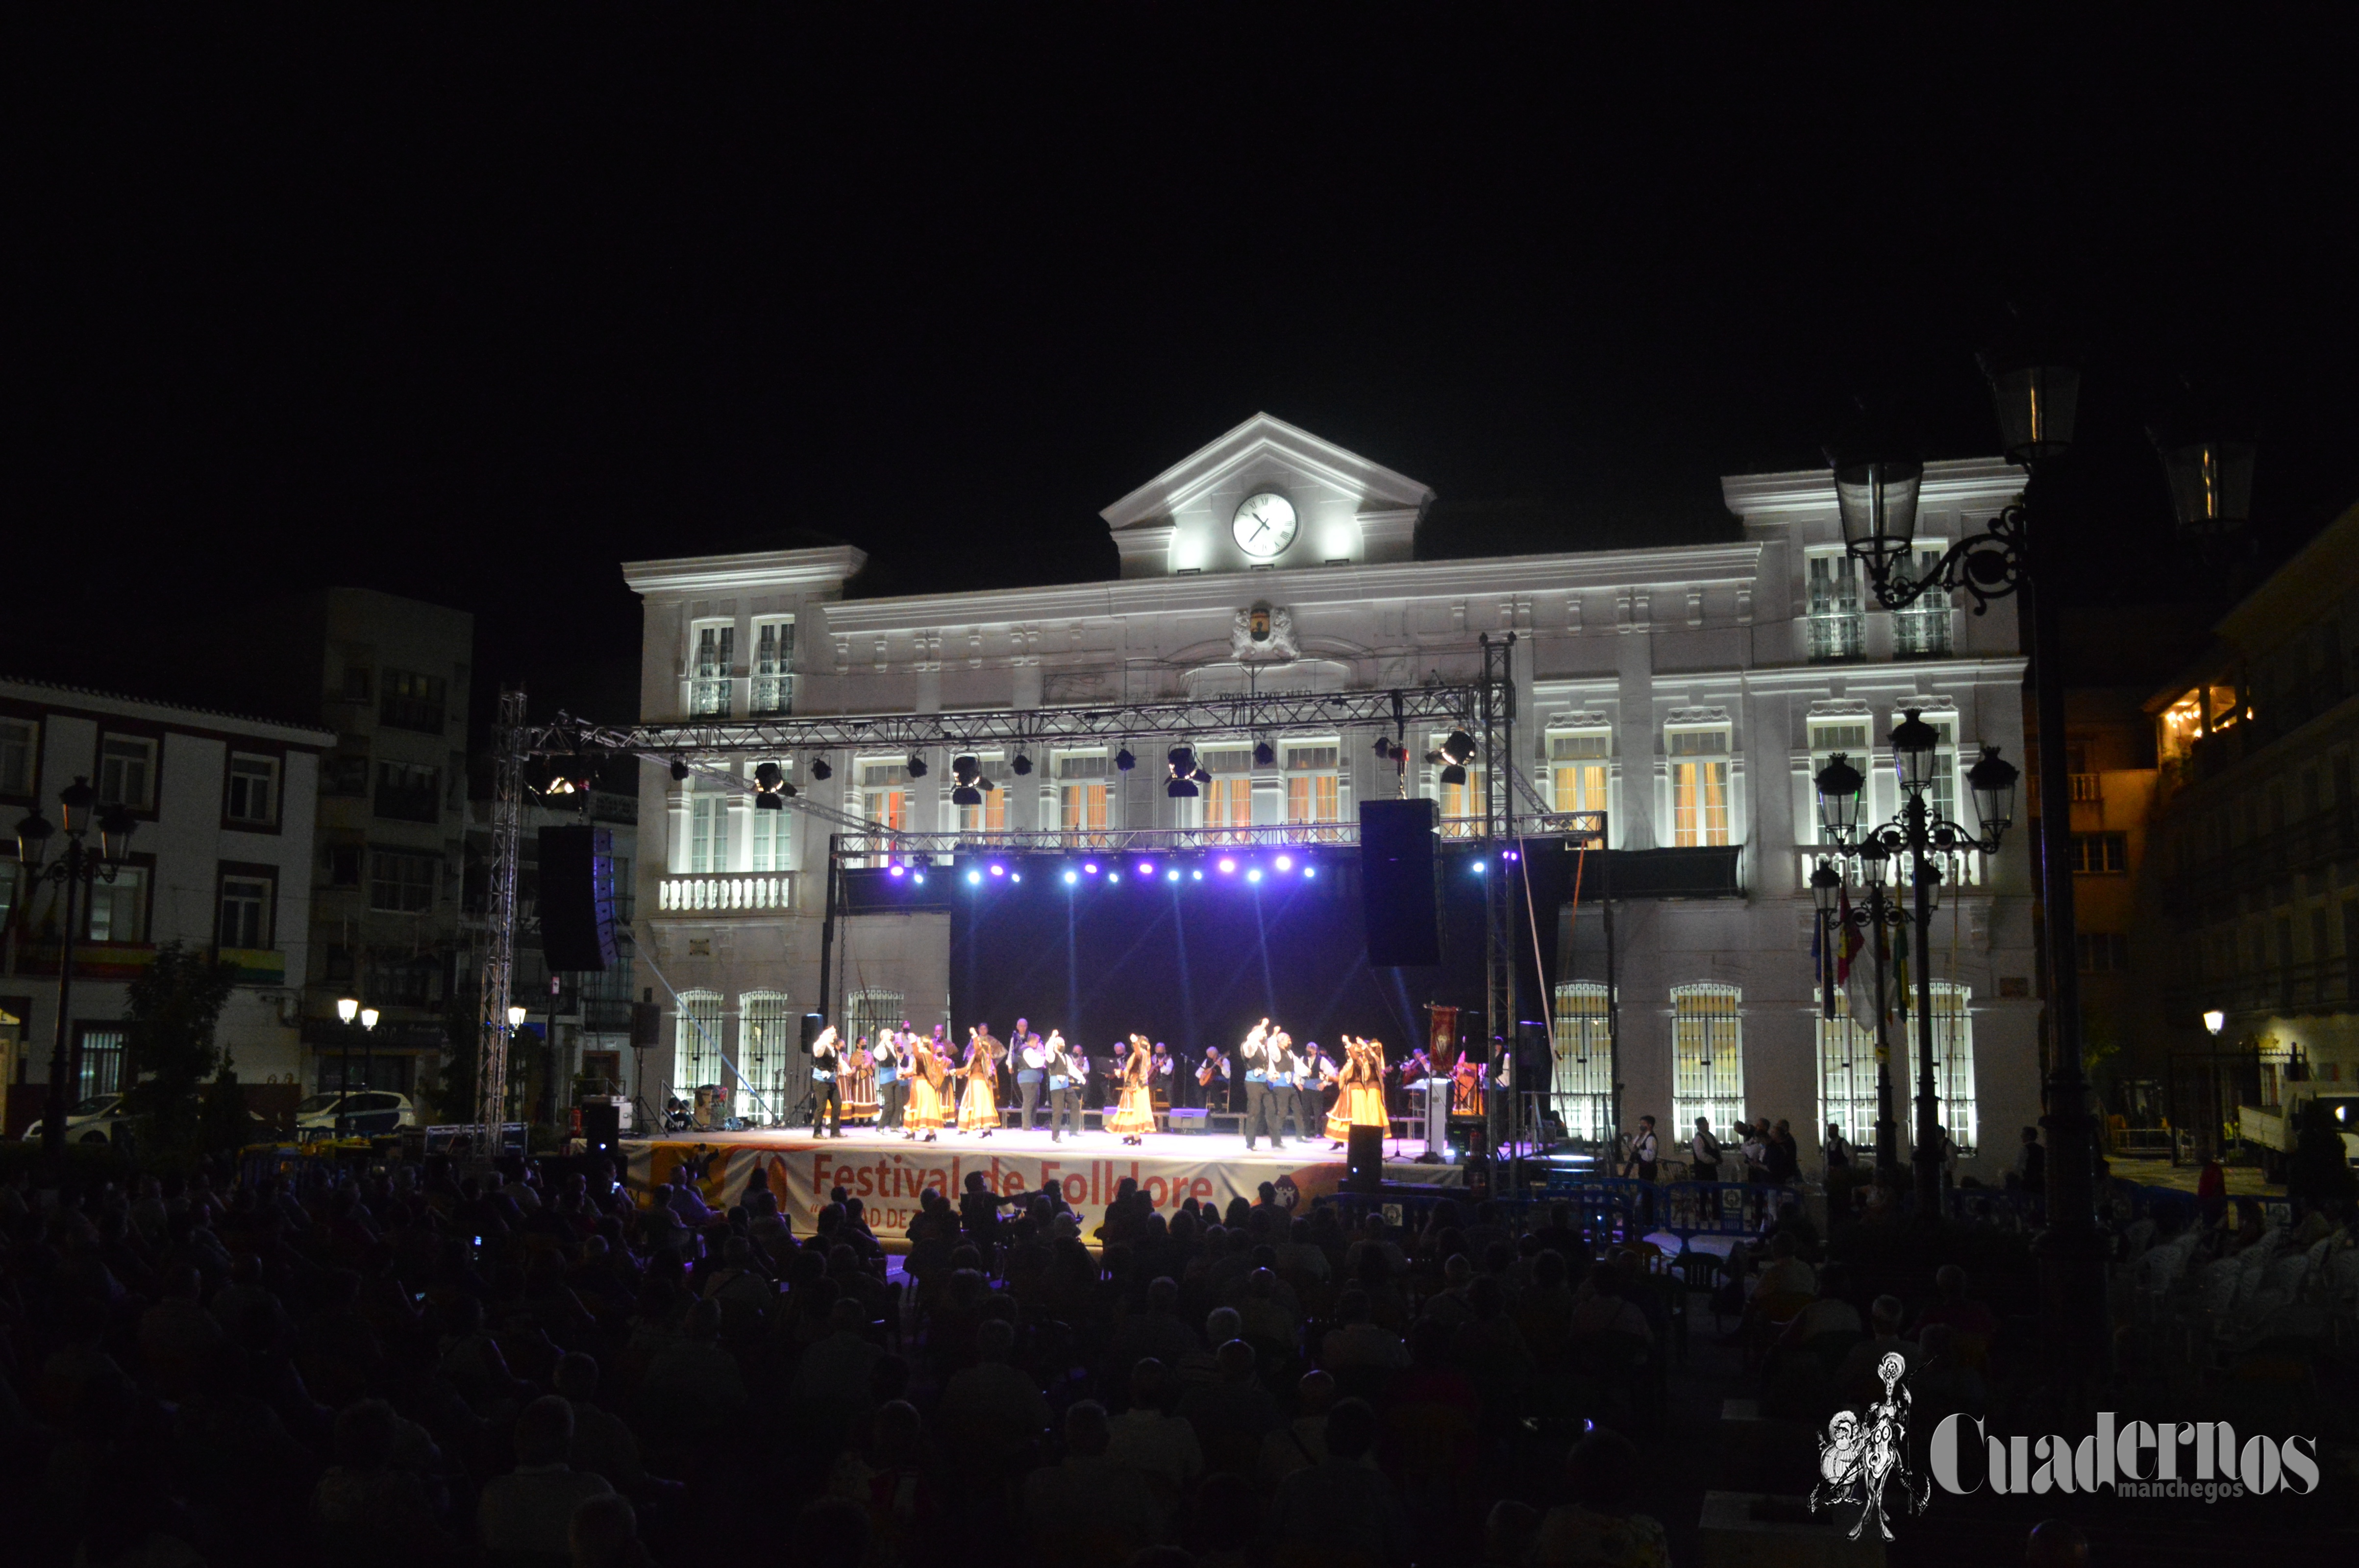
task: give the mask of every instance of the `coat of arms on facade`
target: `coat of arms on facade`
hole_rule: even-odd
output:
[[[1907,1362],[1896,1352],[1881,1358],[1876,1370],[1885,1387],[1885,1397],[1860,1412],[1843,1409],[1832,1415],[1821,1442],[1820,1479],[1808,1499],[1812,1512],[1846,1502],[1859,1502],[1862,1510],[1848,1537],[1859,1540],[1869,1519],[1874,1518],[1885,1541],[1893,1540],[1886,1495],[1888,1485],[1898,1483],[1900,1508],[1910,1513],[1921,1512],[1930,1495],[1930,1482],[1910,1473],[1906,1452],[1910,1396],[1903,1382]]]
[[[1232,655],[1238,660],[1284,660],[1298,657],[1299,653],[1289,609],[1259,602],[1235,612],[1232,633]]]

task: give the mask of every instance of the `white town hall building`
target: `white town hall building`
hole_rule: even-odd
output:
[[[640,715],[647,723],[777,715],[921,713],[1163,700],[1244,689],[1373,690],[1476,678],[1479,633],[1514,632],[1517,766],[1554,810],[1606,810],[1614,849],[1728,846],[1736,873],[1724,896],[1625,900],[1616,908],[1624,1119],[1654,1113],[1671,1144],[1694,1117],[1788,1119],[1810,1164],[1829,1120],[1862,1143],[1874,1132],[1875,1051],[1847,1018],[1823,1022],[1815,996],[1809,874],[1819,852],[1811,773],[1832,752],[1875,753],[1867,814],[1881,820],[1899,806],[1886,736],[1907,707],[1943,730],[1938,803],[1971,824],[1962,773],[1985,743],[2023,760],[2023,661],[2011,599],[1977,616],[1940,602],[1897,615],[1879,611],[1843,547],[1831,476],[1823,470],[1729,477],[1722,488],[1742,536],[1725,543],[1449,560],[1415,559],[1416,530],[1436,496],[1424,485],[1266,415],[1250,419],[1103,510],[1122,570],[1116,580],[891,598],[844,598],[865,557],[850,546],[635,562],[623,570],[646,607]],[[799,810],[755,811],[750,786],[641,769],[637,984],[665,1005],[664,1046],[645,1054],[638,1088],[648,1098],[735,1078],[715,1048],[781,1106],[802,1097],[797,1017],[818,1008],[830,820]],[[824,782],[799,757],[777,758],[807,800],[916,832],[1333,823],[1348,839],[1359,803],[1397,788],[1370,731],[1277,736],[1269,766],[1254,767],[1250,739],[1201,744],[1215,780],[1197,800],[1167,799],[1156,748],[1129,773],[1112,768],[1104,744],[1041,745],[1022,778],[991,755],[985,805],[953,806],[948,755],[911,779],[902,753],[832,752]],[[1953,861],[1933,934],[1942,1109],[1966,1172],[1995,1183],[2040,1108],[2028,833],[2018,827],[1996,855]],[[834,954],[849,1025],[908,1016],[922,1028],[948,1018],[950,916],[916,913],[848,920]],[[2010,503],[2022,476],[1995,459],[1929,463],[1920,503],[1921,550],[1937,552]],[[1601,1008],[1593,983],[1558,986],[1559,1039]],[[1895,1038],[1896,1115],[1908,1139],[1914,1053]],[[1444,820],[1479,810],[1412,762],[1411,789],[1440,797]],[[1258,606],[1268,635],[1246,633]]]

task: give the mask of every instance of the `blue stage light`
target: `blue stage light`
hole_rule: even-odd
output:
[[[1068,884],[1075,884],[1078,881],[1078,873],[1069,870],[1063,873],[1063,881]]]
[[[1317,871],[1314,866],[1306,865],[1303,871],[1303,874],[1306,880],[1315,878]]]
[[[1084,871],[1091,875],[1096,875],[1100,869],[1096,861],[1085,862]]]
[[[1200,881],[1203,879],[1203,871],[1199,868],[1191,872],[1191,876],[1192,880]]]
[[[889,874],[893,877],[897,879],[903,877],[906,873],[905,868],[896,863],[890,869]]]
[[[920,871],[914,874],[912,878],[913,883],[923,885],[927,879],[924,873]]]
[[[1262,878],[1262,872],[1258,866],[1248,870],[1246,873],[1246,879],[1251,882],[1258,882]]]
[[[981,873],[971,870],[967,875],[967,879],[971,884],[980,884],[982,878]]]
[[[1175,882],[1180,881],[1180,871],[1176,867],[1167,871],[1167,880]]]
[[[1153,866],[1151,862],[1143,861],[1138,864],[1137,871],[1139,876],[1143,878],[1151,876],[1153,872]]]
[[[994,877],[1006,875],[1006,869],[1003,865],[995,863],[990,867],[990,872]]]
[[[1233,873],[1235,869],[1235,863],[1233,859],[1223,858],[1218,863],[1218,870],[1224,874]]]
[[[1119,871],[1108,871],[1105,877],[1109,883],[1118,882],[1121,879]]]
[[[1277,870],[1280,871],[1291,871],[1293,862],[1289,855],[1281,854],[1275,858],[1274,863]]]
[[[1472,862],[1472,870],[1478,874],[1484,873],[1487,868],[1487,862],[1480,858]]]
[[[1020,872],[1011,873],[1010,879],[1012,882],[1019,882],[1023,880]]]

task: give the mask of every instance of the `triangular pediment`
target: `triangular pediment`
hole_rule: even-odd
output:
[[[1124,557],[1124,576],[1158,575],[1167,571],[1228,570],[1265,565],[1299,566],[1408,558],[1417,522],[1436,497],[1430,487],[1265,413],[1256,415],[1175,464],[1101,512]],[[1227,543],[1231,517],[1243,500],[1266,491],[1284,495],[1301,521],[1295,544],[1275,560],[1251,560]]]

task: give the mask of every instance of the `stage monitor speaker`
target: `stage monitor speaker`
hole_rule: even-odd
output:
[[[608,829],[583,826],[541,827],[538,845],[538,894],[544,960],[549,971],[605,971],[615,963],[612,837]]]
[[[1362,896],[1368,962],[1374,967],[1435,966],[1442,961],[1441,886],[1437,802],[1422,798],[1360,803]]]
[[[1383,1146],[1386,1129],[1371,1125],[1353,1125],[1349,1130],[1347,1151],[1347,1186],[1355,1191],[1373,1195],[1379,1190],[1383,1177]]]
[[[805,1054],[809,1054],[824,1028],[823,1015],[817,1012],[808,1012],[800,1016],[800,1046]]]
[[[643,1050],[656,1048],[660,1042],[662,1011],[660,1005],[651,1001],[630,1003],[630,1043],[634,1048]]]
[[[582,1132],[587,1151],[592,1153],[613,1154],[617,1152],[620,1131],[621,1108],[611,1100],[585,1100],[580,1107]]]

